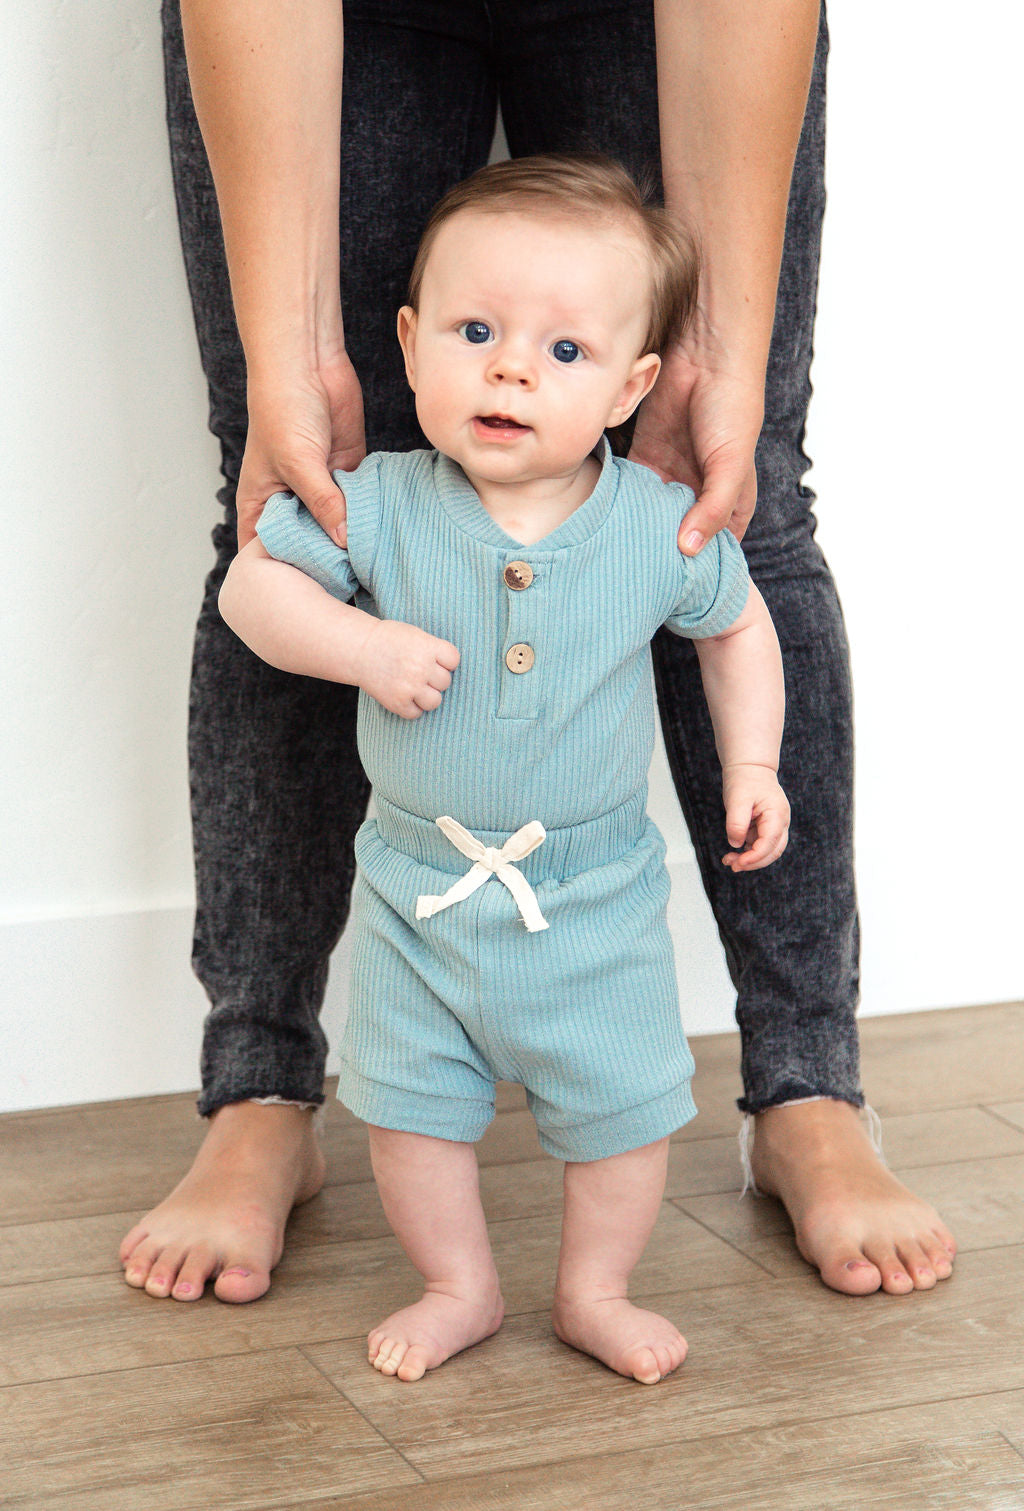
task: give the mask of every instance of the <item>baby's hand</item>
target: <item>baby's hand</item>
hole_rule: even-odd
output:
[[[460,660],[460,653],[455,646],[416,627],[399,621],[379,620],[374,623],[363,648],[366,664],[366,673],[359,681],[359,685],[386,708],[406,719],[415,719],[439,706]]]
[[[791,809],[774,770],[760,765],[734,764],[723,770],[723,791],[726,813],[727,840],[736,848],[723,857],[723,863],[737,873],[763,868],[780,857],[787,845]]]

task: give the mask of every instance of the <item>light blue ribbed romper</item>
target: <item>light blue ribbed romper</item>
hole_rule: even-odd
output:
[[[335,595],[383,618],[403,620],[455,644],[462,658],[440,708],[408,722],[360,692],[358,730],[360,757],[374,787],[378,815],[358,831],[350,1016],[344,1033],[339,1097],[363,1119],[375,1125],[474,1142],[493,1116],[495,1079],[523,1083],[545,1150],[573,1161],[603,1158],[658,1140],[693,1117],[692,1062],[681,1025],[666,907],[669,889],[663,840],[645,812],[655,713],[649,641],[660,624],[693,638],[719,633],[739,616],[749,591],[745,561],[735,538],[723,531],[693,560],[679,554],[675,537],[693,493],[613,455],[606,443],[595,492],[557,530],[532,546],[517,544],[492,521],[459,466],[438,452],[369,455],[354,473],[335,473],[348,505],[348,550],[338,548],[294,496],[278,494],[266,504],[258,532],[269,553],[301,568]],[[472,865],[437,827],[438,816],[451,815],[485,845],[499,848],[524,824],[538,819],[548,834],[517,867],[534,891],[548,929],[528,932],[511,891],[494,875],[465,899],[428,918],[416,919],[417,898],[445,893]]]

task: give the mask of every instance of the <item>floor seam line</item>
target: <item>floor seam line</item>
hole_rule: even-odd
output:
[[[427,1483],[427,1478],[388,1437],[366,1414],[350,1396],[338,1385],[330,1377],[306,1352],[306,1348],[318,1345],[299,1346],[297,1350],[309,1364],[341,1399],[345,1401],[360,1417],[387,1445],[391,1450],[397,1454],[411,1471],[416,1474],[421,1483]],[[367,1363],[367,1368],[372,1367]]]

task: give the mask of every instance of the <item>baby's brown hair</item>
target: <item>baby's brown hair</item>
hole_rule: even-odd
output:
[[[652,202],[648,186],[638,185],[621,164],[599,154],[543,154],[490,164],[453,188],[438,203],[426,224],[410,277],[408,303],[417,311],[425,266],[439,229],[459,212],[494,213],[519,210],[574,218],[613,221],[633,231],[647,252],[651,271],[650,320],[640,356],[652,352],[662,356],[674,337],[686,328],[696,308],[700,263],[696,242],[688,229],[662,207]]]

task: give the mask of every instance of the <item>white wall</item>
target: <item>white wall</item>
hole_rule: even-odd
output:
[[[0,1105],[15,1109],[192,1087],[203,1002],[187,966],[191,892],[184,734],[190,641],[215,516],[216,448],[205,432],[205,400],[180,262],[164,136],[157,5],[134,0],[82,7],[49,0],[32,7],[4,7],[0,44],[8,78],[0,95],[3,401],[4,688],[0,754],[3,873],[0,894]],[[858,839],[864,930],[864,1012],[877,1013],[1004,999],[1022,994],[1016,780],[1020,765],[1019,621],[1021,250],[1013,202],[1019,194],[1017,76],[1021,25],[1012,8],[982,4],[969,31],[949,6],[921,18],[871,0],[833,15],[829,206],[810,441],[823,544],[841,586],[854,649],[859,738]],[[665,772],[656,769],[654,812],[669,834],[687,1025],[696,1032],[731,1026],[731,993]]]

